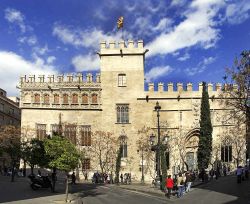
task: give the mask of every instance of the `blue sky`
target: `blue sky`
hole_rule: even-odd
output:
[[[174,0],[170,1],[144,0],[129,1],[123,0],[88,1],[76,0],[0,0],[0,87],[5,89],[9,95],[18,95],[17,86],[20,75],[39,74],[50,74],[80,72],[99,72],[99,60],[95,53],[99,49],[99,41],[121,40],[123,34],[116,29],[116,22],[119,16],[124,16],[124,31],[125,40],[131,39],[136,40],[143,39],[145,46],[150,50],[147,54],[145,66],[145,74],[147,82],[165,82],[184,83],[191,82],[197,85],[201,81],[214,82],[223,82],[224,71],[226,67],[232,66],[235,57],[239,55],[242,50],[250,50],[250,0]]]

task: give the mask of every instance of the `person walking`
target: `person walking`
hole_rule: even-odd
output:
[[[186,187],[186,192],[189,192],[191,188],[192,180],[190,173],[191,172],[187,172],[186,175],[186,181],[185,179]]]
[[[240,166],[238,166],[236,171],[237,179],[237,183],[241,183],[242,170]]]
[[[51,189],[52,192],[55,192],[55,184],[57,179],[56,174],[56,168],[53,168],[53,173],[52,171],[51,178],[52,182]]]
[[[166,180],[166,186],[167,192],[167,196],[170,200],[172,190],[174,186],[174,182],[172,178],[171,179],[171,175],[168,175],[168,178]]]
[[[177,180],[178,193],[177,196],[179,198],[183,196],[184,188],[184,181],[183,177],[181,173],[179,173]]]
[[[122,172],[120,176],[121,184],[123,184],[123,176]]]
[[[71,176],[71,184],[76,184],[76,179],[75,172],[73,172]]]

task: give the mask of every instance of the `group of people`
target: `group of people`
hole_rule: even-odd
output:
[[[21,168],[19,169],[15,167],[14,169],[14,173],[11,167],[9,167],[3,166],[5,167],[0,166],[0,175],[7,176],[11,176],[12,174],[13,173],[18,176],[21,177],[25,176],[26,172],[25,170]]]
[[[120,176],[120,180],[121,184],[131,184],[131,173],[124,173],[124,176],[122,173]]]
[[[237,167],[236,171],[237,179],[237,183],[241,183],[242,181],[250,179],[249,178],[249,168],[246,164],[245,167],[239,166]]]
[[[171,196],[171,195],[177,193],[177,197],[179,198],[181,197],[186,193],[190,191],[193,179],[193,175],[188,171],[183,173],[179,173],[179,174],[174,176],[174,178],[171,178],[171,175],[167,175],[169,176],[166,178],[166,195],[169,199]]]
[[[114,183],[112,174],[103,173],[95,172],[92,177],[92,183],[105,183],[109,184]]]

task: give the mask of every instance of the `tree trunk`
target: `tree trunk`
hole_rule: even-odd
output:
[[[14,182],[15,170],[15,163],[13,163],[12,166],[12,171],[11,178],[11,182]]]
[[[34,172],[34,165],[31,165],[31,173],[33,176]]]
[[[68,181],[69,177],[68,176],[68,171],[66,174],[66,191],[65,192],[66,196],[65,201],[68,202]]]

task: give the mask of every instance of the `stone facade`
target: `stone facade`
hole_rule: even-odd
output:
[[[7,125],[11,125],[18,126],[20,127],[21,123],[21,111],[19,107],[19,98],[15,97],[7,97],[7,94],[5,90],[1,89],[0,90],[0,127],[3,127]],[[0,157],[0,166],[2,166],[2,167],[9,164],[9,160],[7,155],[5,153],[4,155]]]
[[[200,108],[202,87],[201,83],[198,90],[194,91],[191,82],[184,86],[179,82],[176,87],[173,83],[168,83],[166,88],[164,83],[159,83],[156,88],[153,83],[148,83],[148,90],[144,91],[144,62],[147,51],[143,45],[143,41],[134,42],[129,40],[127,45],[122,41],[117,44],[116,42],[101,42],[98,54],[100,58],[100,73],[93,78],[92,73],[84,76],[80,73],[76,75],[71,74],[66,76],[61,75],[56,77],[52,75],[46,78],[42,75],[37,78],[33,75],[28,77],[22,76],[20,82],[22,118],[21,122],[25,137],[35,137],[41,133],[37,129],[43,126],[43,133],[52,134],[54,124],[60,123],[65,124],[74,124],[76,134],[79,139],[80,127],[91,127],[91,131],[101,130],[111,132],[119,139],[121,135],[126,136],[127,148],[127,157],[122,158],[122,172],[132,172],[132,178],[139,180],[141,176],[141,168],[143,164],[148,167],[145,171],[145,179],[150,181],[154,176],[154,161],[143,159],[138,151],[138,131],[144,127],[150,128],[146,136],[147,141],[150,134],[157,135],[157,117],[154,108],[157,100],[161,106],[160,117],[161,139],[168,135],[169,173],[176,173],[185,168],[185,163],[192,169],[197,169],[197,155],[199,130]],[[222,107],[220,96],[222,84],[208,84],[208,91],[210,98],[210,105],[213,128],[213,151],[212,162],[221,160],[233,168],[236,164],[236,147],[231,143],[226,145],[224,135],[234,136],[232,131],[235,127],[234,121],[226,117],[233,109]],[[90,172],[100,170],[96,162],[90,159]],[[244,160],[245,146],[240,153],[240,163]],[[245,134],[243,130],[240,134],[243,138]]]

